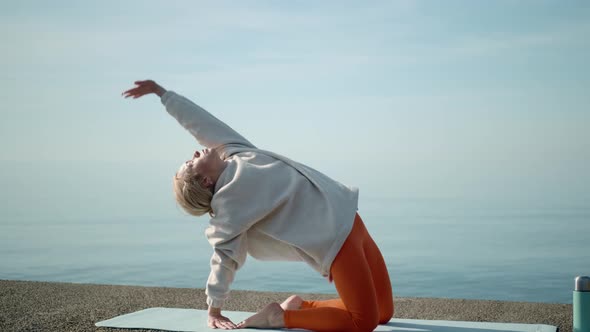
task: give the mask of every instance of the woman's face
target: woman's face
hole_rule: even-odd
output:
[[[184,162],[179,169],[176,175],[178,177],[182,177],[185,175],[199,174],[204,179],[201,184],[208,188],[214,185],[222,171],[223,161],[215,149],[207,149],[197,150],[193,153],[193,158]]]

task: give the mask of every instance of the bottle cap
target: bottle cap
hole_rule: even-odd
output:
[[[577,276],[575,279],[575,291],[579,291],[586,292],[586,291],[590,292],[590,277],[586,276]]]

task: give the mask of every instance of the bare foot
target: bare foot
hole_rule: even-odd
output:
[[[284,312],[282,308],[278,303],[274,302],[267,305],[267,306],[257,313],[243,321],[237,324],[237,328],[245,328],[249,327],[258,328],[284,328],[284,321],[283,316]]]
[[[297,295],[292,295],[283,302],[282,302],[280,306],[281,306],[283,310],[296,310],[300,309],[303,299]]]

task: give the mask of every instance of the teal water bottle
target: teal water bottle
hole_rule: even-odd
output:
[[[573,292],[573,332],[590,332],[590,277],[586,276],[579,276],[575,278],[575,288]]]

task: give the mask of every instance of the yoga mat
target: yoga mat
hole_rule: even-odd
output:
[[[158,330],[186,332],[223,331],[222,329],[212,329],[207,326],[207,310],[174,308],[154,307],[122,315],[95,323],[96,326],[104,327],[154,329]],[[401,319],[394,318],[387,324],[378,326],[374,331],[403,331],[426,332],[493,332],[497,331],[516,332],[557,332],[556,326],[539,324],[503,323],[459,321],[431,320]],[[230,311],[223,311],[222,314],[237,323],[254,314],[250,312]],[[289,329],[243,329],[241,330],[266,331],[288,330]]]

